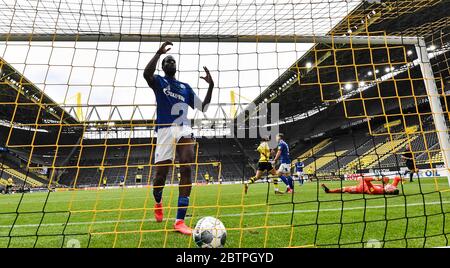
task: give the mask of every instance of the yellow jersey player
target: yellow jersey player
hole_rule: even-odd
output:
[[[210,183],[210,176],[208,172],[207,171],[204,175],[205,183],[208,184]]]
[[[260,144],[257,149],[257,152],[259,152],[260,156],[258,163],[256,174],[247,181],[244,184],[245,194],[247,194],[249,186],[249,184],[251,184],[260,179],[263,175],[265,171],[272,175],[277,175],[277,173],[275,169],[272,165],[270,161],[270,148],[268,144],[268,138],[263,138]],[[278,181],[275,177],[274,182],[275,190],[275,194],[281,194],[283,193],[279,191],[278,186]]]
[[[5,193],[10,194],[12,191],[12,189],[14,185],[13,179],[11,178],[10,177],[7,181],[6,189]]]

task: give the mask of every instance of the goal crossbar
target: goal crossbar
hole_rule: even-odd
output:
[[[159,42],[163,41],[184,42],[224,42],[263,43],[319,43],[334,44],[369,44],[380,45],[384,44],[399,45],[416,45],[420,43],[421,37],[385,36],[334,36],[328,35],[324,36],[304,35],[187,35],[165,34],[158,35],[150,34],[126,34],[114,33],[62,34],[46,34],[34,33],[32,34],[4,33],[0,35],[0,41],[44,41],[48,42],[59,41],[81,41],[122,42]]]

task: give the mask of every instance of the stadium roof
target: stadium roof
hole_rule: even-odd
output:
[[[2,108],[0,111],[0,119],[4,123],[9,124],[12,120],[16,125],[25,124],[60,123],[68,123],[73,124],[78,122],[77,120],[60,107],[47,95],[8,63],[4,59],[0,58],[0,103],[2,103]]]

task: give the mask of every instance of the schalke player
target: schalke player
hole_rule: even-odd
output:
[[[206,73],[206,77],[200,77],[207,82],[209,86],[205,99],[201,101],[189,84],[178,81],[175,76],[177,70],[177,66],[174,57],[170,56],[165,57],[162,62],[162,68],[164,72],[165,76],[155,75],[156,67],[160,57],[168,52],[173,44],[165,41],[147,65],[144,71],[144,77],[148,84],[153,90],[156,98],[157,110],[156,128],[157,134],[157,142],[155,150],[155,161],[156,167],[153,185],[153,195],[156,203],[154,212],[156,221],[160,223],[163,219],[162,194],[170,164],[174,164],[175,152],[179,161],[181,177],[179,184],[179,188],[178,207],[174,229],[182,234],[191,235],[193,230],[187,226],[184,221],[189,203],[189,199],[192,185],[191,170],[191,165],[194,161],[194,137],[190,122],[187,118],[188,107],[195,108],[203,112],[205,112],[211,99],[214,83],[209,71],[206,67],[203,67]]]
[[[294,188],[293,181],[292,177],[290,176],[291,170],[291,162],[289,154],[289,147],[285,141],[284,140],[284,134],[280,133],[276,135],[276,137],[278,144],[278,150],[275,157],[273,162],[276,163],[279,159],[280,161],[280,165],[278,169],[277,174],[280,178],[287,186],[286,192],[289,193],[293,193]]]
[[[304,167],[304,164],[299,158],[295,165],[295,169],[300,185],[303,185],[304,183],[303,171]]]

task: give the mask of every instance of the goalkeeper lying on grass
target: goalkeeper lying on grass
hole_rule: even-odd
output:
[[[385,194],[388,195],[395,195],[399,194],[399,190],[398,190],[397,186],[401,179],[400,177],[395,177],[392,184],[389,184],[389,178],[385,177],[379,179],[370,177],[361,177],[357,180],[359,180],[359,185],[355,186],[344,187],[335,189],[329,189],[325,184],[321,184],[323,190],[327,193],[339,193],[362,194],[376,194],[381,195]],[[372,184],[372,181],[382,181],[382,184]]]

